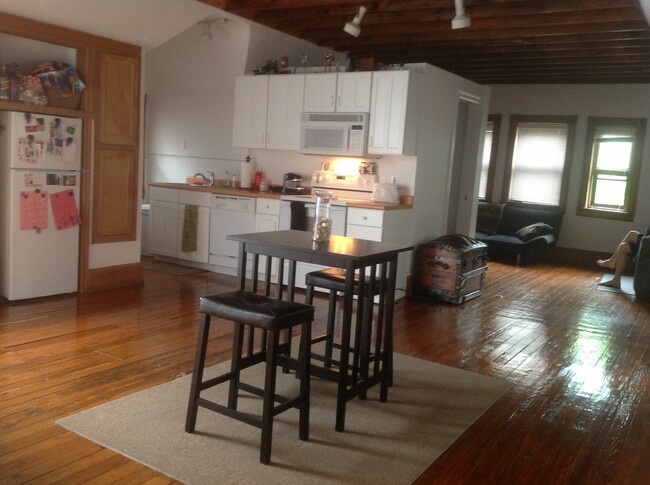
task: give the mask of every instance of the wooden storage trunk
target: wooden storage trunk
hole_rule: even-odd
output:
[[[413,291],[414,298],[427,299],[435,298],[457,304],[462,303],[481,294],[487,269],[487,245],[475,239],[458,234],[444,236],[419,246],[416,255],[416,263]]]

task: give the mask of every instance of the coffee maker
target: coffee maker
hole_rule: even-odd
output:
[[[297,174],[289,172],[284,174],[283,179],[282,194],[296,194],[300,195],[304,193],[304,187],[300,186],[300,184],[303,180],[301,176]]]

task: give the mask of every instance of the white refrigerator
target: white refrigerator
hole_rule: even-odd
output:
[[[81,156],[82,120],[78,119],[17,112],[0,111],[0,295],[8,300],[17,300],[73,292],[78,290],[79,228],[79,199]]]

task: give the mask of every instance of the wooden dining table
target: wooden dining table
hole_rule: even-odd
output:
[[[338,369],[311,365],[312,375],[338,382],[335,430],[344,431],[346,403],[356,397],[365,398],[367,389],[380,383],[380,401],[387,402],[389,386],[392,382],[392,331],[397,264],[399,253],[414,249],[409,245],[374,241],[333,235],[328,242],[312,242],[311,232],[292,230],[282,230],[269,232],[231,235],[227,239],[239,242],[237,287],[241,290],[245,289],[248,281],[254,291],[270,295],[274,279],[277,298],[294,301],[295,297],[296,263],[302,262],[337,268],[346,269],[345,290],[343,294],[343,314]],[[362,333],[362,337],[356,340],[358,346],[350,346],[355,307],[355,271],[358,275],[357,295],[364,295],[363,287],[366,283],[372,288],[378,278],[382,287],[379,308],[375,322],[361,327],[357,323],[356,332]],[[366,315],[373,314],[373,295],[366,298],[359,298],[356,304],[357,311],[362,310]],[[273,258],[278,260],[275,279],[272,274]],[[260,264],[260,256],[266,256],[263,269]],[[372,326],[375,332],[375,343],[371,343]]]

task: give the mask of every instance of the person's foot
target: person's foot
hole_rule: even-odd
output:
[[[599,283],[600,286],[604,286],[612,288],[620,288],[620,280],[614,279]]]
[[[608,260],[598,260],[597,263],[598,266],[607,268],[611,269],[615,269],[615,263],[610,259],[606,259]]]

